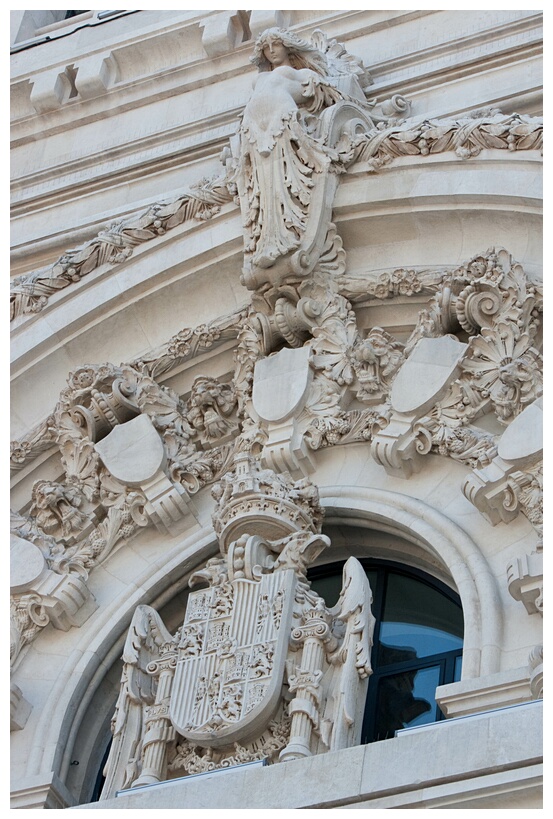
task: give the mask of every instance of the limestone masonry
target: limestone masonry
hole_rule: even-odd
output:
[[[12,169],[11,720],[12,808],[541,808],[543,546],[542,385],[542,19],[537,11],[251,11],[11,11]]]

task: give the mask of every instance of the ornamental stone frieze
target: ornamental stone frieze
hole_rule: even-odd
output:
[[[372,596],[364,571],[356,559],[350,557],[344,568],[344,583],[339,600],[332,609],[311,588],[305,572],[331,541],[320,533],[322,517],[317,488],[307,479],[298,480],[262,467],[258,459],[246,454],[237,457],[234,469],[212,488],[217,504],[213,518],[221,553],[192,575],[183,626],[171,636],[154,610],[144,605],[136,610],[123,654],[124,663],[120,693],[113,722],[113,742],[106,768],[106,782],[101,799],[110,798],[117,790],[155,783],[174,775],[191,774],[260,759],[275,763],[350,746],[358,741],[365,691],[371,670],[370,659],[374,622],[370,608]]]
[[[163,531],[177,531],[194,512],[190,497],[230,469],[237,451],[258,451],[267,467],[291,471],[296,478],[312,473],[317,449],[352,442],[372,443],[373,457],[393,474],[406,477],[421,468],[425,453],[433,452],[453,458],[474,470],[465,480],[464,492],[491,521],[510,520],[521,510],[541,531],[541,459],[507,452],[509,436],[514,437],[519,424],[537,428],[541,419],[527,420],[540,404],[532,396],[541,391],[540,373],[524,364],[531,351],[533,365],[538,364],[540,293],[506,251],[493,249],[449,273],[400,271],[375,285],[368,279],[367,298],[384,298],[426,292],[434,293],[405,346],[381,328],[373,327],[364,336],[359,329],[354,305],[363,297],[360,283],[345,274],[345,255],[334,269],[320,262],[316,271],[303,281],[254,293],[251,308],[197,329],[183,331],[157,352],[132,365],[83,366],[71,374],[54,412],[31,443],[15,442],[11,456],[23,462],[56,441],[66,475],[61,482],[37,481],[33,491],[31,516],[44,534],[52,535],[58,543],[55,566],[77,566],[85,573],[149,520]],[[187,402],[160,384],[147,372],[165,372],[222,338],[236,338],[234,379],[228,383],[201,376],[196,379]],[[146,425],[159,452],[157,471],[138,482],[108,467],[100,455],[115,430],[134,423]],[[506,430],[502,439],[479,426],[479,418],[492,414]],[[507,349],[510,327],[515,327],[525,345]],[[483,354],[490,339],[502,347],[504,358]],[[410,382],[427,391],[415,404]],[[282,362],[296,355],[300,369]],[[436,345],[436,351],[423,355],[425,346]],[[455,331],[466,341],[448,337]],[[343,286],[351,302],[338,291]],[[422,366],[425,384],[417,374]]]

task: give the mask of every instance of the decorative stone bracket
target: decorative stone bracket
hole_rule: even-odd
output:
[[[542,459],[542,428],[543,414],[542,401],[540,397],[519,414],[502,435],[498,445],[498,454],[489,465],[481,469],[475,469],[466,479],[463,486],[464,494],[493,526],[501,522],[508,522],[516,517],[521,508],[520,486],[524,484],[524,470],[535,466]]]
[[[514,599],[523,603],[528,613],[532,614],[536,613],[543,614],[543,554],[538,551],[516,558],[508,564],[507,570],[508,586],[509,592]]]
[[[508,478],[517,467],[497,456],[496,456],[489,465],[481,469],[475,469],[465,480],[463,486],[463,492],[467,498],[494,527],[500,522],[507,523],[517,517],[519,510],[519,505],[509,492],[509,485]]]
[[[11,573],[10,582],[12,596],[17,603],[25,604],[31,612],[31,619],[38,625],[42,626],[50,622],[58,629],[66,631],[73,626],[80,626],[97,607],[95,601],[83,580],[75,574],[58,574],[49,568],[43,555],[39,548],[31,542],[12,534],[11,539]]]
[[[383,466],[388,474],[402,478],[409,478],[412,474],[420,472],[422,464],[422,457],[431,450],[431,438],[419,424],[417,416],[413,414],[407,415],[395,412],[391,417],[389,424],[373,439],[371,452],[376,462]]]

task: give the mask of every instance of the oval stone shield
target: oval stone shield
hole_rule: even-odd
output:
[[[254,373],[253,396],[253,406],[260,418],[268,422],[278,423],[297,412],[307,396],[312,372],[309,362],[310,350],[309,346],[296,349],[283,349],[276,354],[256,362]]]

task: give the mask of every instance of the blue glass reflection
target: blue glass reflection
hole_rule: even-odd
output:
[[[412,623],[392,622],[382,622],[379,641],[389,648],[394,647],[409,651],[410,656],[404,659],[421,658],[454,650],[461,649],[463,645],[463,640],[455,635],[438,629]],[[401,659],[391,657],[387,660],[383,658],[386,664]]]

